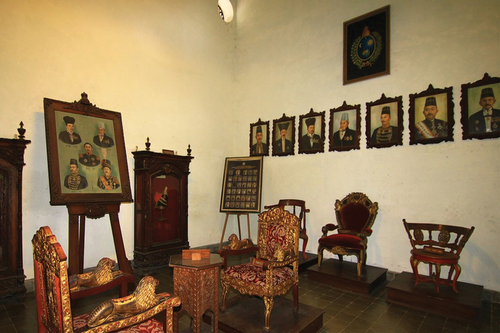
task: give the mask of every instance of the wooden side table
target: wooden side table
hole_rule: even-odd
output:
[[[210,254],[210,258],[199,260],[183,260],[181,254],[171,256],[169,266],[173,267],[174,289],[174,293],[182,298],[181,311],[174,313],[174,331],[178,332],[178,319],[181,312],[186,311],[191,317],[193,321],[193,332],[199,333],[202,321],[202,317],[206,310],[211,310],[213,314],[212,323],[213,332],[218,332],[219,282],[219,271],[223,261],[218,254]]]

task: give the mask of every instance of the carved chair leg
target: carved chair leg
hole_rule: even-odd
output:
[[[441,265],[439,264],[434,265],[436,266],[436,275],[435,277],[436,289],[438,293],[439,291],[440,277],[441,269]]]
[[[299,305],[299,292],[298,294],[299,288],[298,283],[297,283],[295,284],[294,285],[292,291],[294,303],[293,313],[298,313]]]
[[[266,297],[266,296],[262,299],[264,299],[265,307],[265,321],[264,330],[265,332],[269,332],[270,330],[270,315],[273,308],[274,302],[274,298],[272,297]]]
[[[461,267],[458,263],[452,266],[455,270],[455,275],[453,279],[453,283],[452,286],[455,293],[458,293],[458,291],[456,287],[456,283],[461,272]]]
[[[302,251],[303,259],[307,261],[306,248],[308,241],[308,237],[304,228],[303,230],[303,235],[302,233],[301,238],[303,238],[303,242]]]
[[[224,312],[226,309],[226,300],[229,289],[229,286],[222,282],[221,284],[222,290],[221,292],[222,302],[220,309],[221,312]]]
[[[365,259],[364,252],[361,252],[359,257],[357,254],[356,256],[358,260],[357,267],[357,272],[358,276],[361,276],[362,274],[362,267]]]
[[[339,254],[337,254],[339,261],[341,264],[343,261],[343,255]]]
[[[321,267],[322,260],[323,256],[323,252],[324,248],[320,246],[318,248],[318,267]]]

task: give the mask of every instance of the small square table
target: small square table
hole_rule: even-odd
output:
[[[174,331],[178,332],[178,322],[179,316],[182,311],[186,311],[191,317],[193,321],[193,332],[199,333],[201,328],[202,317],[206,310],[211,310],[213,314],[212,323],[213,333],[218,331],[219,284],[219,271],[224,262],[218,254],[210,254],[209,258],[197,260],[182,259],[182,254],[170,256],[169,266],[173,267],[174,289],[174,293],[182,298],[181,310],[174,313]]]

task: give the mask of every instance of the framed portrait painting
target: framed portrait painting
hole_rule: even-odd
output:
[[[311,108],[309,113],[300,116],[299,129],[299,153],[311,154],[324,152],[325,130],[325,111],[319,112],[314,112],[312,108]]]
[[[390,74],[390,6],[388,5],[348,21],[344,22],[343,69],[343,83],[344,85],[384,75]]]
[[[394,146],[402,145],[403,119],[402,100],[402,96],[391,98],[387,98],[383,93],[381,97],[378,101],[366,103],[367,108],[366,123],[367,148],[384,148]]]
[[[259,118],[258,122],[254,123],[250,125],[250,156],[269,156],[269,121],[264,122]]]
[[[464,140],[469,139],[481,139],[496,138],[500,137],[500,103],[495,99],[500,96],[500,77],[490,77],[486,72],[482,79],[472,83],[461,85],[461,120],[463,131],[462,135]]]
[[[263,156],[255,156],[253,157],[228,157],[225,162],[222,188],[220,212],[252,212],[256,213],[260,212],[261,202],[262,182]]]
[[[273,135],[272,133],[273,141],[273,156],[281,156],[294,155],[295,141],[295,116],[288,117],[284,114],[281,118],[273,120]]]
[[[453,141],[453,132],[454,120],[453,111],[454,105],[452,99],[452,87],[441,89],[436,89],[430,84],[427,90],[417,94],[410,94],[409,122],[410,140],[410,145],[419,144],[426,144],[437,143],[445,141]]]
[[[342,106],[334,109],[330,109],[329,136],[329,151],[346,151],[356,149],[360,149],[360,129],[361,127],[360,122],[361,118],[360,113],[360,105],[347,105],[345,101]]]
[[[117,112],[97,108],[89,102],[86,94],[82,93],[81,101],[70,103],[44,98],[44,109],[50,189],[50,205],[82,204],[87,203],[109,203],[132,202],[131,191],[126,157],[121,114]]]

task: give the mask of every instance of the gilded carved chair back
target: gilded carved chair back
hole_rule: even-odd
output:
[[[226,299],[229,289],[232,288],[243,294],[253,295],[263,297],[265,308],[264,331],[268,331],[270,327],[270,318],[275,296],[282,295],[292,288],[294,301],[294,311],[298,311],[298,274],[299,230],[300,221],[297,216],[279,207],[276,207],[259,214],[256,257],[253,263],[246,263],[228,267],[221,272],[222,297],[222,306],[220,310],[224,311],[226,306]]]
[[[105,332],[118,331],[129,328],[134,332],[148,332],[152,330],[169,332],[173,332],[173,308],[180,305],[181,301],[178,296],[162,293],[156,294],[155,289],[159,281],[149,276],[142,278],[133,294],[121,298],[108,300],[97,307],[91,313],[77,316],[72,316],[70,290],[67,269],[67,258],[61,246],[49,227],[40,227],[32,239],[35,277],[38,331],[54,333],[71,332]],[[162,313],[163,325],[152,318]]]

